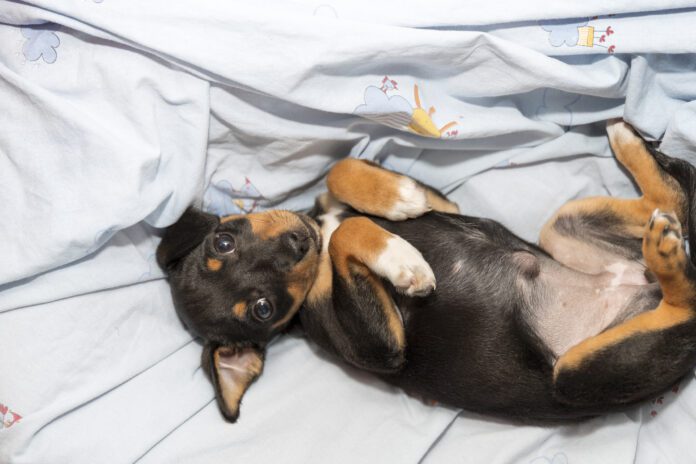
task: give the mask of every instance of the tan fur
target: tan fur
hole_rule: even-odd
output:
[[[320,258],[317,274],[317,276],[307,296],[307,300],[311,307],[318,301],[327,297],[330,296],[332,289],[332,283],[333,273],[330,258],[328,253],[323,253]]]
[[[212,272],[216,272],[219,271],[222,267],[223,262],[219,260],[214,258],[208,258],[206,262],[206,268]]]
[[[681,246],[681,232],[677,221],[673,224],[663,216],[651,217],[656,209],[675,213],[683,222],[685,210],[685,199],[682,191],[674,179],[663,173],[643,142],[628,125],[622,122],[611,122],[608,127],[609,140],[616,157],[631,173],[644,196],[636,199],[592,198],[574,201],[564,205],[544,227],[541,234],[540,243],[546,249],[545,243],[551,244],[558,239],[554,226],[559,217],[609,210],[624,222],[624,233],[637,238],[643,237],[643,255],[648,269],[657,276],[664,297],[656,309],[642,313],[621,324],[584,341],[573,347],[560,357],[554,369],[554,377],[563,369],[575,369],[592,356],[637,334],[668,329],[690,320],[695,316],[690,309],[688,301],[696,295],[696,291],[685,276],[686,256]],[[675,230],[674,234],[663,234],[664,229],[671,227]]]
[[[287,231],[304,227],[299,218],[293,212],[282,210],[271,210],[266,212],[251,213],[244,215],[232,215],[221,218],[220,222],[223,223],[229,222],[237,219],[244,218],[249,221],[253,233],[258,237],[264,240],[272,239]]]
[[[369,219],[365,217],[353,217],[344,220],[331,237],[329,248],[332,261],[336,267],[338,273],[346,280],[350,280],[350,274],[349,263],[354,262],[366,264],[375,262],[378,257],[386,247],[387,241],[392,235]]]
[[[365,217],[353,217],[345,220],[332,235],[329,246],[329,253],[337,271],[345,281],[350,283],[353,279],[352,274],[356,273],[366,276],[370,282],[379,300],[388,322],[389,330],[392,335],[397,346],[403,347],[405,343],[405,336],[403,326],[392,299],[384,288],[379,278],[370,271],[368,266],[374,263],[387,246],[387,242],[393,235]]]
[[[234,215],[224,216],[226,217],[221,217],[220,222],[220,223],[224,223],[232,221],[239,218],[244,217],[243,215],[235,214]]]
[[[359,211],[384,217],[387,213],[393,209],[400,197],[399,190],[399,184],[402,176],[369,163],[363,160],[353,159],[344,159],[336,164],[329,173],[327,179],[327,186],[332,196],[341,202],[349,205]]]
[[[288,285],[287,290],[293,299],[293,305],[284,317],[272,325],[273,329],[285,324],[294,316],[301,307],[306,298],[316,279],[319,266],[318,265],[319,255],[313,251],[309,251],[307,256],[297,263],[288,275]]]
[[[284,317],[272,325],[274,329],[285,324],[295,315],[302,305],[311,286],[310,284],[314,279],[314,275],[307,274],[307,277],[300,277],[299,280],[292,283],[287,287],[289,293],[293,299],[293,305]]]
[[[246,313],[247,303],[246,301],[242,301],[237,303],[233,306],[233,311],[232,311],[236,318],[243,319]]]
[[[289,211],[279,210],[272,210],[263,212],[243,215],[233,215],[222,218],[221,223],[243,218],[249,222],[253,234],[262,240],[271,240],[275,239],[285,232],[304,229],[305,225],[296,214]],[[293,299],[293,305],[284,317],[271,327],[276,328],[288,322],[299,310],[316,278],[317,269],[318,253],[311,248],[307,256],[297,263],[287,276],[288,282],[287,290]],[[244,314],[245,308],[238,309],[235,304],[235,314],[240,313],[239,318]],[[320,233],[317,228],[315,232]]]
[[[240,402],[242,397],[253,380],[261,373],[263,366],[263,360],[257,356],[252,356],[250,361],[239,369],[235,369],[233,375],[233,381],[224,382],[220,382],[221,391],[224,402],[229,410],[235,415],[238,411]],[[221,350],[234,350],[237,348],[226,347],[222,347],[217,349],[214,354],[214,361],[218,374],[218,379],[222,378],[221,372],[224,368],[221,363],[220,354]]]
[[[663,295],[663,301],[668,304],[676,306],[689,307],[696,293],[692,283],[687,277],[685,273],[688,258],[682,245],[681,228],[678,222],[672,223],[666,216],[658,216],[645,226],[645,235],[642,250],[646,263],[651,272],[658,278]],[[664,231],[671,231],[665,235]]]
[[[684,222],[685,218],[683,217],[685,200],[683,193],[677,182],[670,176],[664,174],[653,157],[646,148],[645,143],[626,123],[615,123],[621,130],[609,130],[609,140],[616,157],[623,166],[630,171],[643,194],[643,198],[650,213],[655,209],[659,208],[664,211],[672,211],[676,212],[680,221]]]
[[[273,210],[259,213],[251,213],[244,216],[250,223],[253,234],[264,240],[275,238],[279,236],[283,233],[291,230],[304,227],[298,216],[289,211],[279,210]]]
[[[642,251],[648,268],[657,276],[663,294],[663,298],[657,309],[640,314],[625,322],[575,346],[560,358],[555,368],[555,376],[560,370],[577,368],[584,360],[589,358],[599,351],[616,344],[636,334],[667,329],[693,319],[695,315],[690,306],[696,294],[696,290],[685,274],[687,258],[682,245],[680,226],[675,217],[669,218],[657,214],[645,227]]]
[[[449,201],[430,190],[426,190],[426,195],[427,201],[434,211],[442,212],[447,213],[459,214],[460,212],[459,208],[457,204]]]
[[[389,331],[392,335],[396,344],[401,350],[405,345],[405,334],[402,321],[395,307],[395,304],[390,296],[382,284],[380,279],[370,272],[368,278],[374,290],[376,295],[380,301],[386,315]]]
[[[582,362],[601,350],[612,346],[638,333],[664,330],[690,320],[694,315],[689,309],[671,305],[663,301],[656,309],[641,314],[620,325],[610,329],[573,347],[560,358],[556,364],[554,371],[555,378],[560,370],[578,368]]]
[[[636,181],[643,195],[637,199],[621,199],[605,197],[594,197],[572,201],[562,206],[544,226],[540,234],[539,242],[542,247],[554,241],[558,234],[554,229],[555,222],[562,216],[571,216],[603,210],[611,211],[625,223],[624,231],[627,235],[638,238],[643,235],[644,226],[656,208],[666,212],[674,212],[680,221],[684,222],[684,217],[686,200],[681,189],[675,180],[662,172],[654,159],[645,146],[643,140],[638,137],[629,126],[622,122],[615,123],[608,130],[610,143],[618,161],[628,169]]]

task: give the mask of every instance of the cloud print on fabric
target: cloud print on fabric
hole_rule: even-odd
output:
[[[57,58],[57,53],[56,48],[60,45],[60,41],[57,35],[54,31],[59,28],[55,25],[50,26],[30,27],[25,27],[21,28],[22,35],[27,39],[23,47],[23,55],[30,61],[36,61],[41,57],[46,63],[51,64],[55,62]]]
[[[391,127],[402,128],[410,123],[413,109],[410,103],[404,98],[398,95],[390,97],[384,92],[376,86],[370,86],[366,88],[364,96],[364,104],[360,105],[354,110],[354,114],[376,121]]]
[[[234,204],[232,194],[234,189],[231,183],[227,181],[222,181],[210,186],[205,193],[204,198],[204,209],[208,212],[220,216],[222,216],[241,212],[238,207]]]
[[[588,21],[588,18],[568,18],[570,19],[550,20],[540,21],[539,24],[543,30],[549,32],[549,41],[552,46],[558,47],[564,45],[571,46],[577,46],[579,35],[578,27],[587,25]]]
[[[541,105],[537,108],[536,117],[541,120],[553,122],[562,126],[569,127],[573,125],[573,114],[572,105],[576,103],[581,97],[581,95],[566,92],[556,89],[547,88],[543,92]]]
[[[205,211],[220,216],[253,212],[259,205],[259,202],[263,197],[247,177],[244,184],[241,188],[237,189],[228,181],[224,180],[211,185],[205,192],[203,206]]]

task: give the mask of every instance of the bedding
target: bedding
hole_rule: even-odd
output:
[[[427,405],[365,374],[333,362],[296,333],[278,338],[270,348],[264,374],[246,395],[239,423],[225,424],[216,409],[212,388],[199,367],[201,347],[176,318],[166,282],[153,257],[161,231],[193,203],[219,215],[271,208],[308,208],[323,187],[323,176],[334,161],[347,156],[371,159],[443,190],[468,214],[495,218],[529,241],[558,206],[570,199],[594,194],[637,195],[635,187],[612,157],[603,129],[606,118],[623,117],[667,153],[696,163],[696,10],[692,2],[641,0],[615,2],[549,3],[538,0],[492,5],[443,1],[436,8],[410,1],[272,0],[262,3],[165,0],[62,0],[0,2],[0,337],[0,463],[251,462],[350,462],[639,463],[696,461],[691,435],[696,427],[696,386],[690,376],[659,397],[627,412],[574,425],[542,427],[512,425],[443,406]]]

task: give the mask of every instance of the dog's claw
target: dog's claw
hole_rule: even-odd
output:
[[[411,278],[409,287],[405,289],[405,293],[410,296],[417,296],[421,297],[429,295],[436,288],[436,284],[434,280],[434,275],[432,279],[427,274],[423,274],[424,278],[415,276]]]

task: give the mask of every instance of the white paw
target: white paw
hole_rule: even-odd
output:
[[[419,251],[409,243],[400,237],[394,236],[387,241],[387,245],[370,269],[377,274],[389,280],[398,291],[409,296],[426,296],[436,288],[436,281],[432,270]]]
[[[391,210],[386,213],[385,217],[390,220],[397,221],[418,217],[426,213],[432,209],[427,200],[426,190],[418,184],[412,179],[404,177],[399,182],[399,198],[393,206]]]
[[[622,142],[627,142],[636,139],[636,135],[631,126],[621,119],[612,119],[607,121],[607,133],[610,140],[621,143]]]

